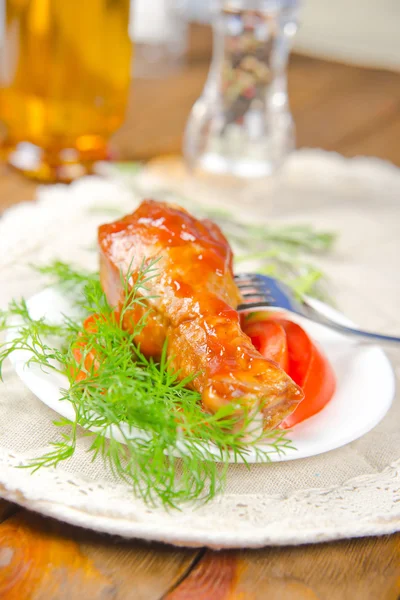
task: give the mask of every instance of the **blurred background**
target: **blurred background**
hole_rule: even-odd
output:
[[[187,163],[195,162],[206,147],[221,156],[228,146],[252,159],[267,156],[272,168],[254,173],[269,174],[294,147],[317,147],[351,156],[361,154],[374,155],[400,165],[400,153],[397,142],[400,134],[400,41],[400,3],[396,0],[303,0],[266,0],[217,2],[210,0],[91,0],[86,2],[46,0],[0,0],[0,141],[3,160],[17,170],[40,181],[70,181],[90,171],[94,163],[103,160],[148,160],[160,156],[181,154],[184,146]],[[227,106],[226,97],[235,93],[239,78],[242,86],[236,104]],[[253,45],[250,51],[237,48],[246,38]],[[248,52],[259,61],[256,65],[248,61]],[[205,87],[214,52],[213,70]]]
[[[400,77],[400,37],[397,32],[400,21],[400,3],[396,0],[305,0],[301,5],[299,24],[288,69],[289,100],[296,124],[298,147],[311,146],[338,151],[348,156],[359,154],[375,155],[400,165],[397,141],[400,131]],[[201,92],[207,73],[212,50],[212,36],[209,24],[211,0],[188,0],[188,13],[190,17],[186,62],[181,71],[167,80],[139,82],[131,99],[128,121],[115,138],[123,156],[150,157],[155,153],[178,152],[181,146],[181,137],[190,107]],[[146,118],[147,109],[157,120],[157,127],[150,126]],[[375,135],[375,124],[379,130]]]
[[[400,165],[400,153],[397,142],[400,132],[400,40],[398,32],[400,20],[400,3],[396,0],[304,0],[300,5],[299,24],[288,65],[288,81],[289,101],[296,125],[296,147],[312,146],[340,152],[347,156],[362,154],[378,156]],[[201,93],[207,74],[212,53],[211,10],[213,0],[186,0],[186,8],[189,20],[185,58],[180,70],[157,80],[142,80],[133,86],[127,121],[114,138],[123,158],[150,158],[156,154],[180,152],[183,132],[192,104]],[[149,122],[150,113],[155,121]],[[146,0],[149,7],[153,0]]]
[[[350,63],[400,70],[400,38],[399,34],[400,12],[400,3],[396,0],[337,0],[333,3],[329,0],[303,0],[301,4],[300,26],[294,45],[294,51],[316,56],[352,62]],[[210,15],[213,0],[189,0],[189,14],[193,21],[208,23],[211,19]]]

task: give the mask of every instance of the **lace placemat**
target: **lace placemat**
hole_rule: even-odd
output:
[[[347,446],[323,455],[296,461],[255,466],[249,471],[241,465],[230,466],[226,491],[204,507],[185,507],[179,512],[150,508],[133,497],[129,488],[105,470],[101,461],[92,462],[85,452],[88,441],[81,437],[75,456],[55,469],[44,469],[33,474],[17,467],[42,454],[60,434],[52,422],[57,416],[27,390],[7,363],[4,373],[5,382],[0,385],[0,495],[27,507],[75,524],[128,537],[136,537],[194,546],[229,547],[292,544],[394,532],[400,529],[400,397],[396,399],[388,415],[373,431]],[[338,231],[340,235],[335,253],[320,262],[331,278],[334,296],[340,309],[365,328],[400,333],[400,279],[397,263],[400,252],[400,172],[394,167],[376,159],[347,159],[320,151],[307,150],[294,154],[276,178],[266,183],[254,183],[250,187],[220,188],[189,180],[178,163],[148,167],[135,176],[127,174],[111,178],[94,177],[82,179],[69,187],[60,185],[39,189],[37,201],[12,207],[0,220],[0,308],[4,308],[13,297],[30,296],[41,289],[42,281],[27,265],[57,258],[94,267],[97,259],[94,244],[97,224],[114,219],[113,213],[132,210],[143,196],[174,197],[174,193],[207,204],[229,207],[253,221],[305,222]],[[389,354],[399,379],[400,359],[398,351]]]

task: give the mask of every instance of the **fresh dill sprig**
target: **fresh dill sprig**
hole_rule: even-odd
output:
[[[7,356],[15,350],[29,350],[32,360],[44,369],[56,370],[68,377],[70,387],[62,392],[61,401],[69,401],[74,407],[75,419],[72,423],[63,419],[55,423],[63,428],[61,441],[53,443],[50,452],[32,461],[30,465],[33,469],[56,465],[72,456],[76,447],[79,427],[83,427],[91,438],[90,451],[94,459],[102,459],[116,476],[131,486],[135,494],[151,505],[158,502],[174,508],[185,501],[208,500],[223,488],[230,455],[246,463],[249,447],[253,447],[259,460],[269,461],[272,453],[283,453],[292,446],[284,431],[259,432],[249,435],[255,416],[250,414],[238,417],[235,405],[225,406],[212,416],[202,410],[199,393],[187,387],[191,378],[181,381],[178,373],[173,372],[166,344],[159,362],[146,358],[133,341],[145,326],[148,314],[143,298],[149,280],[157,274],[156,260],[143,265],[139,275],[134,281],[128,276],[123,279],[125,302],[117,314],[108,304],[97,273],[87,273],[60,262],[40,268],[41,272],[69,293],[82,318],[94,315],[86,326],[67,316],[56,326],[43,320],[32,320],[26,301],[12,302],[1,318],[2,329],[14,328],[15,333],[11,342],[0,344],[0,368]],[[128,311],[138,305],[143,307],[143,316],[129,333],[121,325]],[[69,432],[63,430],[68,424]]]

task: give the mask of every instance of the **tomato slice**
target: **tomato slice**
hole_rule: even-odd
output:
[[[288,373],[292,378],[304,391],[304,398],[293,413],[286,418],[282,425],[285,428],[289,428],[321,411],[333,396],[336,385],[335,375],[329,362],[325,356],[313,342],[305,331],[296,323],[286,320],[281,322],[286,332],[289,357],[289,368]]]
[[[285,330],[282,324],[272,320],[267,320],[250,323],[245,329],[245,333],[250,337],[253,344],[260,353],[267,358],[276,362],[283,370],[287,371],[289,363],[288,350]]]
[[[276,361],[304,391],[304,398],[293,413],[285,419],[281,426],[288,429],[319,412],[332,398],[336,384],[334,372],[328,360],[306,333],[299,325],[283,317],[282,313],[277,314],[272,312],[267,314],[259,313],[245,323],[244,330],[251,339],[255,346],[265,358]],[[287,350],[281,349],[284,342]],[[283,343],[283,331],[285,336]]]
[[[98,355],[93,348],[89,352],[85,351],[88,341],[84,333],[80,332],[77,339],[72,346],[72,353],[74,358],[78,365],[83,363],[84,370],[82,369],[77,369],[75,366],[71,367],[71,374],[74,379],[79,382],[87,378],[87,373],[95,373],[99,365]],[[84,329],[90,333],[94,333],[98,330],[97,321],[101,318],[98,314],[93,314],[86,319],[83,324]]]

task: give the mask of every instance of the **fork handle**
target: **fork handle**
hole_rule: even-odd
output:
[[[340,324],[324,316],[316,309],[306,302],[302,303],[306,310],[302,314],[307,318],[320,324],[328,327],[344,335],[355,338],[360,342],[368,344],[373,344],[378,342],[381,344],[388,344],[400,347],[400,337],[386,335],[378,333],[361,330]]]

